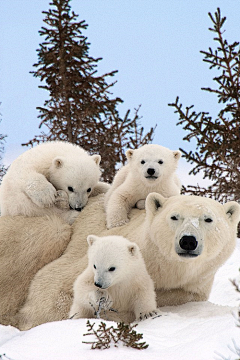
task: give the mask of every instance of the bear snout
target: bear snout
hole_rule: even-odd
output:
[[[151,168],[148,168],[147,170],[147,174],[151,176],[153,176],[155,173],[155,169]]]
[[[84,207],[83,206],[79,207],[81,206],[76,206],[74,207],[70,205],[69,206],[71,210],[73,210],[81,212],[82,211]]]
[[[179,244],[181,248],[182,249],[186,251],[193,251],[197,248],[198,244],[197,240],[196,240],[195,236],[191,235],[185,235],[180,239]]]
[[[154,180],[157,179],[159,175],[157,170],[152,167],[149,167],[145,170],[144,175],[146,179]]]
[[[99,280],[94,281],[94,285],[98,288],[103,289],[107,289],[109,288],[111,284],[107,281],[103,279],[102,281],[101,279]]]
[[[203,248],[203,241],[201,236],[199,236],[200,234],[191,233],[185,234],[187,233],[180,234],[180,238],[176,239],[175,246],[175,250],[178,256],[179,256],[186,259],[191,258],[197,257],[202,254]]]
[[[94,285],[99,288],[102,288],[102,284],[97,282],[94,282]]]

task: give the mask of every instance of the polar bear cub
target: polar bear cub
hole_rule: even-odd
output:
[[[101,184],[99,183],[100,171],[99,165],[101,159],[100,155],[94,155],[90,156],[87,152],[78,146],[70,143],[58,141],[51,141],[39,145],[26,151],[13,162],[2,181],[0,196],[1,215],[14,215],[37,216],[50,215],[54,213],[58,215],[68,222],[72,223],[80,210],[86,205],[88,198]]]
[[[148,194],[152,192],[156,192],[167,198],[175,195],[179,195],[181,190],[181,184],[175,172],[181,155],[180,150],[172,151],[165,147],[155,144],[148,144],[134,150],[130,149],[126,150],[126,156],[128,161],[127,165],[122,167],[115,176],[112,186],[105,195],[105,206],[107,218],[107,227],[110,228],[121,226],[128,222],[128,215],[130,211],[135,205],[140,209],[144,208],[145,200]]]
[[[114,236],[98,237],[94,235],[89,235],[87,241],[89,246],[88,253],[88,265],[84,272],[79,275],[74,284],[74,297],[69,316],[72,318],[91,318],[100,314],[102,309],[108,319],[111,314],[111,310],[116,312],[121,321],[130,322],[136,320],[141,320],[157,314],[157,308],[153,282],[146,269],[146,267],[138,245],[121,236]]]

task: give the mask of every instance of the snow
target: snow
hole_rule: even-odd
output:
[[[94,340],[91,336],[86,337],[82,335],[87,332],[86,319],[60,321],[44,324],[27,331],[20,331],[13,327],[0,325],[0,358],[4,360],[87,360],[118,360],[127,359],[150,360],[154,359],[173,360],[219,360],[223,359],[236,360],[237,356],[234,351],[234,343],[240,347],[239,333],[240,329],[237,325],[237,312],[240,301],[240,294],[235,289],[229,279],[239,279],[240,255],[240,240],[238,240],[237,246],[233,254],[227,262],[221,267],[216,275],[212,291],[207,302],[190,303],[175,307],[166,307],[161,309],[166,315],[153,319],[149,319],[139,323],[135,330],[143,335],[143,340],[150,346],[145,350],[138,350],[121,346],[103,350],[91,350],[89,345],[81,342]],[[99,324],[101,320],[91,320],[91,323]],[[109,325],[115,324],[107,321]]]
[[[193,218],[191,219],[191,223],[195,228],[199,228],[199,219],[197,218]]]

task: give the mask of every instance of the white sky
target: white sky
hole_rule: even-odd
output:
[[[185,107],[194,104],[196,111],[209,111],[213,117],[217,114],[218,106],[216,97],[201,90],[201,87],[213,86],[212,80],[214,72],[209,70],[208,64],[203,62],[200,50],[207,50],[209,46],[216,47],[212,39],[213,35],[208,29],[212,24],[208,16],[209,11],[214,13],[219,5],[223,16],[227,16],[225,36],[229,42],[240,40],[240,2],[236,0],[197,0],[140,0],[71,0],[72,10],[79,15],[79,20],[85,20],[89,26],[84,33],[90,43],[90,55],[103,58],[98,67],[100,74],[114,70],[119,70],[115,78],[119,82],[112,88],[114,96],[120,96],[125,102],[119,107],[120,115],[123,117],[127,109],[131,109],[133,114],[135,108],[141,103],[140,115],[143,116],[142,123],[146,130],[158,123],[153,142],[175,150],[181,147],[194,150],[196,145],[182,141],[185,134],[181,127],[175,125],[179,117],[168,104],[175,101],[177,94]],[[2,121],[0,125],[0,133],[7,134],[5,163],[9,164],[22,152],[28,148],[20,146],[40,133],[37,106],[41,106],[48,97],[48,92],[38,88],[39,81],[28,72],[34,70],[32,66],[37,60],[36,50],[43,39],[37,33],[44,24],[42,11],[49,9],[49,0],[0,0],[0,103],[0,110]],[[182,159],[180,165],[182,173],[186,173],[186,164]]]

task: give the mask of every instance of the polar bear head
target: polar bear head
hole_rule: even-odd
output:
[[[99,180],[100,174],[100,170],[99,166],[101,158],[100,155],[94,155],[90,156],[86,154],[76,157],[68,155],[55,157],[52,162],[49,172],[49,180],[57,190],[64,190],[68,194],[69,198],[69,202],[70,208],[79,211],[85,206],[92,191],[97,184]]]
[[[165,147],[155,144],[148,144],[134,150],[130,149],[126,150],[126,156],[130,165],[130,170],[134,175],[140,179],[146,184],[152,184],[158,181],[161,181],[163,177],[167,178],[171,176],[177,168],[178,162],[181,156],[181,152],[179,150],[173,151]]]
[[[136,275],[136,272],[139,271],[139,260],[142,259],[139,247],[134,243],[121,236],[114,236],[98,237],[94,235],[88,235],[87,241],[89,245],[88,256],[88,265],[92,270],[94,274],[94,285],[102,289],[106,289],[114,285],[123,281],[129,281],[129,277]]]
[[[213,199],[196,196],[189,196],[183,195],[173,196],[167,199],[156,193],[150,193],[146,200],[146,217],[149,228],[147,229],[151,235],[151,239],[164,257],[170,260],[177,260],[185,262],[198,261],[213,261],[213,259],[222,258],[227,259],[234,249],[237,235],[237,226],[240,219],[240,205],[233,200],[223,205]]]

